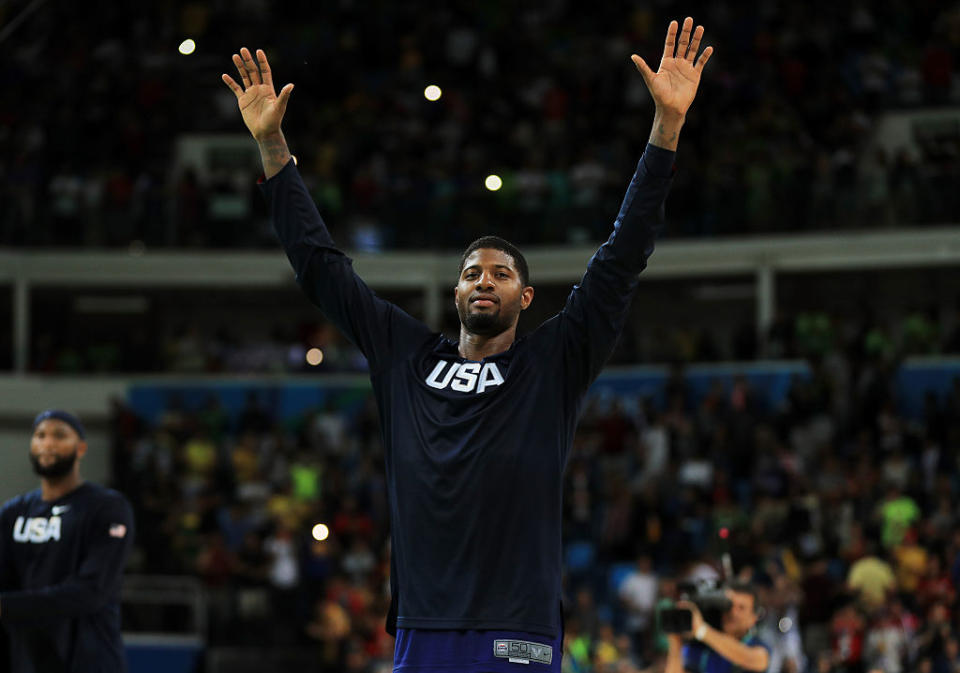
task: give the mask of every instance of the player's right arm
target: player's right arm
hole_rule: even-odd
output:
[[[263,50],[256,50],[256,60],[247,48],[232,56],[243,86],[225,73],[221,78],[235,94],[245,124],[259,145],[266,181],[262,184],[275,228],[296,274],[297,281],[308,296],[340,330],[360,348],[374,372],[390,361],[398,347],[413,348],[431,333],[429,329],[397,307],[377,297],[353,270],[351,260],[337,248],[295,166],[281,129],[281,122],[294,85],[287,84],[276,94],[269,63]]]

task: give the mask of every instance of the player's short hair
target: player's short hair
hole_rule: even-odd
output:
[[[529,286],[529,271],[527,263],[522,253],[515,245],[500,237],[491,235],[478,238],[467,247],[461,256],[459,263],[458,276],[463,270],[467,258],[478,249],[495,249],[503,252],[512,258],[521,282],[524,287]]]

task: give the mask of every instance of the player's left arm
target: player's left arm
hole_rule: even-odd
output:
[[[64,582],[38,589],[4,592],[0,592],[0,620],[8,622],[35,621],[54,616],[76,616],[94,613],[119,596],[123,571],[132,543],[134,532],[133,510],[123,497],[114,497],[97,509],[85,527],[85,545],[77,572]]]
[[[672,178],[674,157],[681,129],[697,92],[703,69],[714,50],[708,46],[698,55],[704,31],[702,26],[693,27],[693,18],[687,17],[678,33],[678,21],[672,21],[668,28],[663,55],[658,71],[654,72],[640,56],[633,55],[632,60],[643,77],[655,103],[655,115],[648,146],[640,160],[624,199],[610,236],[593,257],[581,282],[570,294],[562,315],[568,340],[568,351],[580,365],[580,382],[586,386],[596,376],[611,352],[622,329],[631,298],[638,282],[637,276],[644,268],[653,250],[656,236],[664,221],[664,204]]]

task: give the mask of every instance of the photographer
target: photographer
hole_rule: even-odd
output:
[[[759,615],[759,607],[756,592],[750,585],[735,583],[726,588],[725,592],[730,605],[722,614],[722,629],[718,629],[705,622],[700,610],[693,602],[679,601],[676,607],[688,610],[692,613],[690,631],[668,634],[669,647],[666,662],[665,673],[681,673],[685,671],[697,673],[724,673],[736,671],[750,671],[761,672],[767,669],[770,659],[768,646],[757,637],[755,628]],[[683,640],[694,639],[684,645]]]

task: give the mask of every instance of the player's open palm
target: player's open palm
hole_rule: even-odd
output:
[[[671,21],[668,28],[663,56],[658,71],[654,72],[640,56],[634,54],[631,58],[642,75],[658,108],[666,112],[684,115],[694,100],[699,84],[702,71],[713,52],[713,47],[709,46],[697,57],[704,31],[703,26],[698,26],[693,31],[693,18],[687,17],[684,21],[678,38],[678,21]]]
[[[278,96],[275,91],[270,67],[264,51],[258,48],[255,61],[249,50],[245,47],[240,50],[240,54],[233,54],[233,60],[242,81],[242,87],[227,74],[222,74],[222,79],[236,95],[243,119],[254,138],[258,140],[278,131],[293,88],[293,83],[284,86]]]

